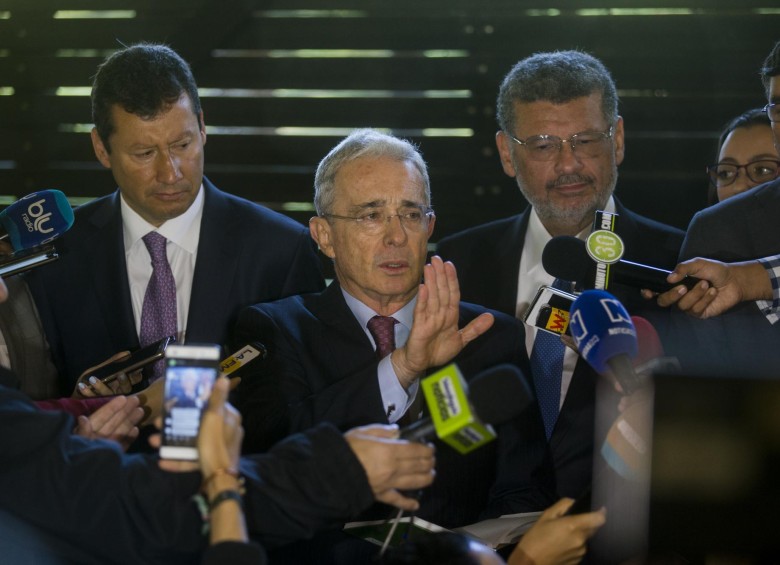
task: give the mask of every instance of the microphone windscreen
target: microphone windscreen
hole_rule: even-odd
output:
[[[0,212],[0,223],[8,234],[11,244],[16,251],[27,249],[48,243],[61,235],[72,226],[74,219],[73,210],[64,193],[58,190],[43,190],[28,195],[18,200]]]
[[[520,369],[514,365],[508,364],[500,364],[480,373],[469,382],[468,396],[472,407],[477,416],[483,423],[498,425],[515,418],[532,402],[533,396],[529,386]]]
[[[594,267],[594,263],[585,249],[585,242],[573,236],[558,236],[551,239],[544,248],[542,254],[542,265],[547,273],[559,279],[581,283],[585,282],[589,273]]]
[[[632,316],[631,319],[634,325],[636,331],[638,346],[638,351],[634,361],[634,367],[639,366],[651,360],[664,357],[664,350],[659,335],[653,326],[647,319],[637,316]]]
[[[589,290],[582,293],[572,304],[569,329],[576,342],[580,354],[598,373],[606,373],[608,360],[619,355],[626,355],[632,359],[637,353],[637,337],[636,330],[630,316],[620,301],[608,292],[600,290]]]

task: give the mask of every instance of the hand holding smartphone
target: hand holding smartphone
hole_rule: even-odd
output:
[[[167,348],[165,354],[166,361],[165,386],[163,402],[163,425],[160,457],[164,459],[198,460],[197,441],[202,414],[207,404],[215,380],[219,374],[220,356],[220,346],[209,345],[172,345]]]
[[[131,353],[129,357],[121,361],[110,363],[91,372],[90,376],[94,376],[100,380],[105,384],[109,384],[124,373],[130,373],[147,365],[162,359],[169,344],[176,339],[172,336],[168,336],[158,341],[141,348]]]

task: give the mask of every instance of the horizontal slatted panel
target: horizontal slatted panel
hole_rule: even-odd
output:
[[[430,167],[438,221],[435,239],[453,231],[513,213],[525,206],[512,179],[503,175],[494,148],[494,102],[498,84],[513,62],[535,51],[579,47],[599,56],[612,72],[622,96],[620,110],[626,122],[627,155],[620,172],[618,196],[637,211],[682,227],[705,202],[706,184],[703,168],[712,160],[716,135],[724,122],[741,111],[765,103],[756,70],[778,36],[780,14],[760,14],[773,3],[759,0],[673,1],[637,4],[636,0],[537,2],[450,0],[386,2],[344,1],[323,11],[322,1],[168,1],[80,0],[0,1],[0,88],[14,88],[14,96],[0,96],[0,194],[23,194],[36,188],[57,187],[74,196],[93,197],[113,190],[112,176],[95,162],[88,134],[69,131],[75,125],[88,129],[91,120],[88,96],[54,96],[58,87],[87,87],[98,63],[120,41],[128,43],[143,39],[168,42],[191,62],[201,88],[208,132],[206,173],[222,188],[280,210],[305,223],[311,212],[298,208],[311,200],[313,170],[319,160],[351,127],[382,127],[418,142]],[[63,6],[71,10],[133,9],[135,19],[53,19],[50,15]],[[619,9],[668,8],[668,15],[615,15]],[[582,10],[608,10],[614,15],[586,16]]]

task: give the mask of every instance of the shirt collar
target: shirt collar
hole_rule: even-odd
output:
[[[152,231],[157,231],[167,239],[190,253],[195,253],[197,249],[204,202],[204,189],[202,184],[195,199],[189,208],[182,214],[165,222],[158,228],[149,223],[129,206],[120,192],[120,204],[123,226],[125,248],[128,252],[142,237]]]
[[[361,326],[365,330],[370,319],[379,314],[362,302],[351,295],[342,287],[341,291],[349,308],[357,319]],[[411,328],[413,319],[414,308],[416,304],[417,294],[405,305],[400,309],[391,315],[398,321],[398,322],[407,328]]]

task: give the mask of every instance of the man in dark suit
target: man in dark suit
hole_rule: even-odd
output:
[[[434,226],[427,169],[421,155],[410,143],[372,130],[356,130],[334,148],[320,163],[315,179],[315,206],[319,215],[310,220],[310,231],[323,253],[332,259],[337,279],[325,291],[252,306],[241,313],[236,331],[239,343],[258,339],[270,349],[267,360],[245,374],[236,392],[236,404],[244,418],[247,450],[265,449],[281,436],[326,420],[342,429],[374,421],[404,424],[405,418],[417,419],[423,394],[418,389],[421,377],[454,360],[467,379],[499,363],[513,363],[529,374],[522,327],[511,317],[460,302],[455,267],[434,256],[426,266],[427,243]],[[467,525],[482,516],[541,509],[553,501],[549,492],[542,491],[544,440],[538,413],[534,404],[509,423],[498,427],[498,441],[463,456],[446,446],[437,451],[437,480],[423,495],[418,516],[447,527]],[[377,318],[389,319],[395,350],[372,328]],[[504,459],[510,445],[517,445],[522,456],[511,463]],[[386,508],[378,517],[388,517]]]
[[[681,345],[677,352],[688,370],[707,373],[775,375],[780,358],[780,350],[777,346],[780,330],[776,313],[772,312],[771,301],[748,301],[737,305],[723,315],[702,321],[680,316],[675,320]],[[702,257],[728,262],[749,261],[780,254],[780,178],[756,187],[698,212],[691,221],[679,257],[680,261]],[[780,42],[777,42],[761,67],[761,76],[768,101],[765,111],[770,119],[776,147],[780,152]],[[683,310],[688,310],[694,304],[699,293],[707,290],[707,286],[696,289],[687,298],[685,288],[679,286],[659,296],[658,301],[665,306],[678,301]]]
[[[59,242],[60,260],[28,277],[57,366],[68,393],[81,372],[119,351],[130,350],[175,333],[179,341],[225,343],[240,308],[253,303],[323,288],[319,259],[305,229],[292,220],[246,200],[219,191],[203,174],[206,131],[196,85],[188,64],[171,49],[162,45],[140,44],[117,51],[101,65],[93,83],[93,146],[99,163],[111,170],[119,190],[78,208],[73,228]],[[163,267],[153,266],[150,237],[162,242]],[[153,280],[163,280],[161,291]],[[169,292],[175,284],[175,298]],[[153,321],[158,314],[164,322]]]
[[[616,87],[607,69],[595,58],[578,50],[550,53],[538,53],[517,63],[503,80],[497,100],[497,117],[500,128],[495,137],[504,173],[515,179],[521,192],[531,205],[521,214],[467,230],[441,240],[436,251],[458,267],[463,299],[521,318],[541,285],[552,286],[554,277],[545,272],[541,262],[542,250],[552,237],[565,235],[585,238],[590,231],[597,209],[619,214],[616,231],[624,241],[626,259],[654,266],[672,268],[683,237],[683,232],[628,211],[613,195],[617,179],[617,168],[624,156],[624,120],[618,115]],[[555,394],[560,390],[559,413],[553,412],[547,421],[550,451],[555,465],[556,490],[560,496],[578,497],[590,487],[594,433],[595,372],[571,350],[565,350],[554,386]],[[634,314],[648,317],[661,331],[666,316],[655,305],[643,300],[638,289],[610,285],[609,290]],[[537,332],[532,326],[526,326],[526,347],[533,364],[533,350]],[[539,357],[540,364],[553,363],[551,358]],[[534,379],[542,374],[534,366]]]
[[[0,481],[13,487],[0,490],[0,551],[6,564],[39,563],[197,563],[206,541],[203,531],[204,519],[193,497],[205,486],[197,465],[184,462],[161,464],[156,456],[145,454],[126,455],[114,441],[94,440],[95,434],[74,434],[75,422],[68,413],[58,410],[38,410],[24,394],[15,390],[20,384],[15,374],[0,366],[0,425],[5,432],[0,438]],[[434,480],[434,456],[432,447],[393,439],[396,433],[385,426],[366,426],[342,433],[332,426],[323,424],[278,444],[270,453],[241,458],[235,468],[245,479],[244,504],[249,534],[270,547],[310,537],[313,532],[339,522],[378,500],[409,511],[419,503],[402,490],[423,488]],[[240,421],[223,409],[213,410],[205,426],[210,457],[203,456],[212,470],[234,451],[236,436],[240,442]],[[6,301],[9,290],[0,276],[0,305]],[[217,480],[211,480],[210,489],[221,483]],[[124,399],[118,396],[110,404]]]

